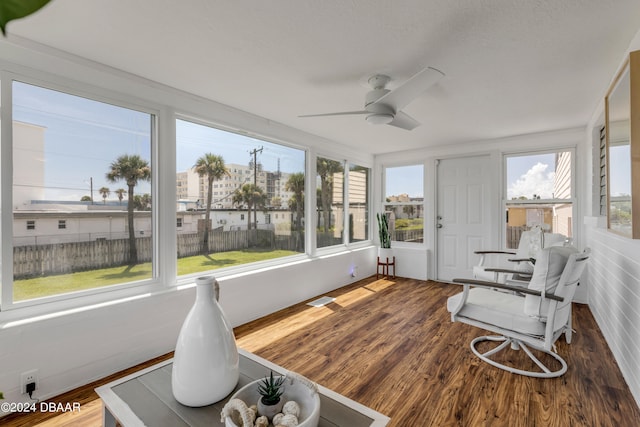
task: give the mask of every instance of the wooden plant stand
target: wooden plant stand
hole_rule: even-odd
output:
[[[396,266],[395,255],[391,259],[387,257],[383,259],[377,257],[376,279],[378,279],[381,273],[384,277],[389,277],[389,267],[392,267],[393,274],[391,277],[395,279],[396,278],[395,273],[395,264]],[[382,267],[382,272],[380,272],[380,267]]]

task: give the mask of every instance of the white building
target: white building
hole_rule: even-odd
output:
[[[44,197],[44,179],[45,169],[43,151],[44,153],[44,135],[46,131],[44,127],[32,124],[14,121],[13,126],[14,139],[21,141],[16,146],[13,152],[13,162],[14,166],[13,171],[14,178],[13,193],[13,203],[14,209],[20,209],[29,204],[31,200],[42,200]],[[34,167],[34,163],[38,166]]]
[[[244,185],[254,183],[254,169],[252,165],[226,164],[229,174],[221,179],[213,181],[212,198],[212,209],[232,209],[237,207],[233,202],[233,194]],[[200,208],[205,206],[207,198],[208,182],[206,176],[201,177],[192,169],[176,173],[178,210],[186,210],[190,208]],[[263,189],[267,197],[267,206],[271,207],[275,199],[279,200],[279,206],[272,206],[276,208],[287,208],[289,200],[293,193],[286,191],[285,186],[290,174],[279,172],[270,172],[262,170],[262,165],[258,165],[256,184]]]

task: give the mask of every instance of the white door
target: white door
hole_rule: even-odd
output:
[[[480,156],[439,160],[437,167],[437,219],[436,223],[437,243],[436,251],[438,280],[450,281],[454,278],[472,278],[472,266],[478,262],[478,256],[472,253],[476,250],[488,249],[486,245],[490,240],[491,227],[490,186],[491,181],[490,156]]]

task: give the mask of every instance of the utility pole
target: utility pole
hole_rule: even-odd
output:
[[[94,200],[93,197],[93,179],[94,178],[90,177],[90,192],[91,204],[93,205]]]
[[[250,154],[253,156],[254,178],[254,186],[258,187],[257,186],[257,154],[262,152],[263,151],[263,147],[259,148],[261,149],[255,149],[251,151],[250,150]],[[255,205],[254,207],[254,221],[255,227],[257,230],[257,210]]]

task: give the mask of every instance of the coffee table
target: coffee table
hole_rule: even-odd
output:
[[[153,427],[208,426],[225,426],[220,420],[220,412],[230,396],[219,402],[202,408],[193,408],[182,405],[174,399],[171,388],[171,373],[173,359],[160,363],[95,389],[103,404],[103,426],[108,427],[115,427],[117,422],[124,427],[148,426]],[[390,418],[322,386],[318,385],[321,403],[320,427],[358,427],[362,426],[381,427],[388,424]],[[239,349],[240,373],[239,383],[233,392],[252,381],[268,376],[270,371],[284,375],[287,370],[243,349]]]

